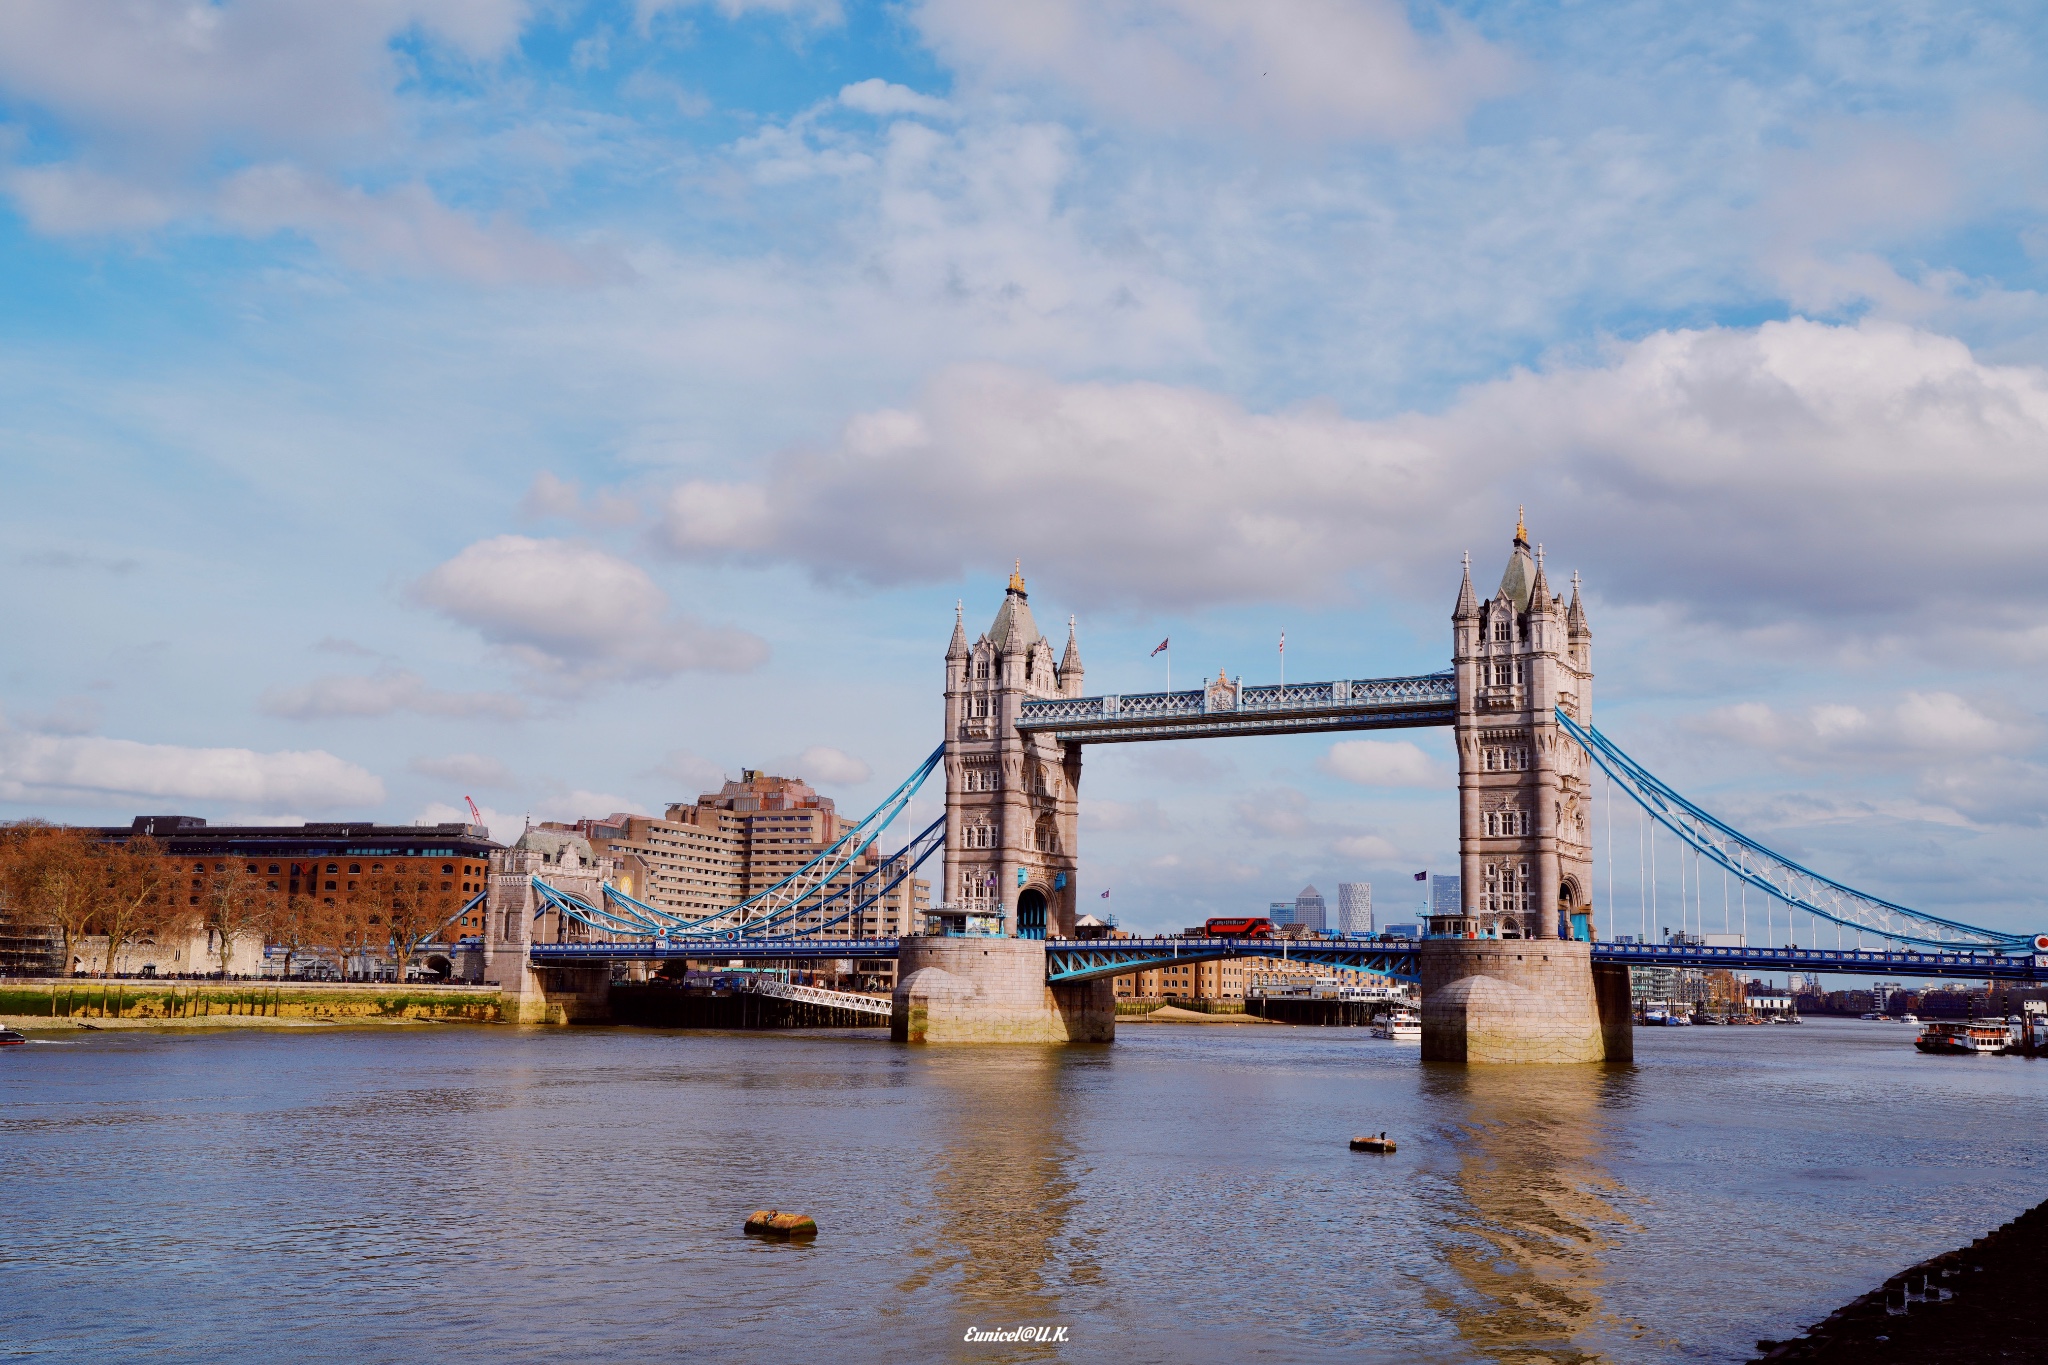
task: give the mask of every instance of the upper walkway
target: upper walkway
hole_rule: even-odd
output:
[[[1309,732],[1448,726],[1455,721],[1457,702],[1456,675],[1446,672],[1406,677],[1255,686],[1217,682],[1193,690],[1025,701],[1014,727],[1026,733],[1047,733],[1065,743],[1096,743]]]

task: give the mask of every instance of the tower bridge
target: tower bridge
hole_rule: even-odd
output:
[[[1592,725],[1592,635],[1575,573],[1569,599],[1551,590],[1542,556],[1519,521],[1498,590],[1481,599],[1467,559],[1452,615],[1451,667],[1435,674],[1260,686],[1224,674],[1183,691],[1088,696],[1073,617],[1059,658],[1037,627],[1019,568],[989,628],[970,641],[960,607],[945,655],[944,742],[879,807],[784,882],[726,909],[688,920],[625,895],[600,867],[548,865],[514,851],[493,869],[483,958],[519,1014],[569,1016],[602,1000],[613,963],[691,958],[714,960],[897,959],[892,1033],[905,1041],[1108,1041],[1115,1031],[1111,977],[1168,963],[1264,955],[1379,971],[1421,982],[1425,1058],[1467,1062],[1586,1062],[1631,1055],[1628,967],[1655,964],[2048,981],[2048,939],[1980,929],[1873,898],[1771,852],[1658,781]],[[1431,917],[1421,942],[1075,938],[1082,883],[1077,829],[1083,754],[1089,744],[1429,727],[1451,728],[1457,759],[1462,905]],[[1594,898],[1590,787],[1596,769],[1693,855],[1784,909],[1856,934],[1855,948],[1647,945],[1604,934]],[[937,932],[884,939],[832,935],[931,858],[944,856]],[[944,771],[946,811],[896,853],[876,863],[869,851],[931,773]]]

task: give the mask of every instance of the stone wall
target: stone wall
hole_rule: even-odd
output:
[[[1595,993],[1589,943],[1564,940],[1442,940],[1424,940],[1419,955],[1423,1000],[1423,1060],[1469,1063],[1574,1063],[1602,1061],[1606,1054],[1606,1043]]]
[[[900,940],[898,985],[892,997],[892,1039],[914,1043],[1022,1042],[1027,1043],[1108,1042],[1114,1039],[1115,1005],[1112,986],[1108,979],[1054,988],[1045,982],[1046,956],[1043,942],[1008,938],[912,937]]]

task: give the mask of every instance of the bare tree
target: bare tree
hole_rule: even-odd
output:
[[[422,880],[411,886],[394,880],[384,916],[389,944],[399,983],[405,982],[412,961],[422,947],[461,915],[460,909],[450,912],[432,902],[429,881]]]
[[[90,890],[99,849],[83,829],[50,825],[41,821],[29,821],[0,830],[0,889],[10,908],[26,922],[54,931],[61,940],[60,975],[71,975],[78,941],[84,935],[95,908]]]
[[[113,966],[122,948],[139,939],[171,934],[191,922],[191,915],[175,890],[174,871],[160,843],[150,836],[139,836],[118,845],[98,845],[93,875],[87,884],[94,903],[93,924],[107,937],[100,975],[110,981]],[[103,986],[101,1008],[105,1015],[106,992]]]
[[[267,921],[266,933],[269,942],[284,949],[284,976],[289,979],[294,961],[307,956],[312,949],[329,945],[333,940],[334,907],[314,896],[295,893],[278,902]]]
[[[367,901],[358,893],[328,904],[329,915],[326,922],[327,938],[334,948],[343,978],[347,980],[349,959],[352,955],[357,958],[364,975],[368,975],[366,956],[368,945],[375,940],[372,934],[381,935],[381,906]]]
[[[206,878],[201,897],[201,924],[213,939],[223,979],[229,974],[236,942],[252,937],[260,938],[269,914],[268,897],[253,867],[239,858],[229,857],[216,863],[212,872]]]

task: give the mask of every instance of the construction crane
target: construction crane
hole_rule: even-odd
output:
[[[464,799],[472,816],[472,822],[479,827],[485,824],[482,818],[480,811],[473,799],[465,794]]]

